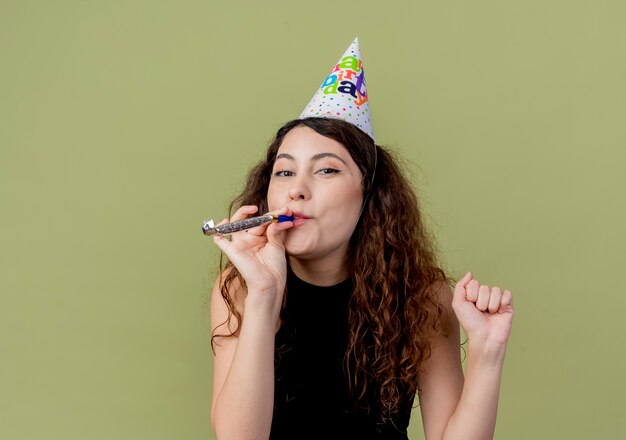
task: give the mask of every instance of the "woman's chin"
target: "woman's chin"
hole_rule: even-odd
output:
[[[297,247],[290,247],[286,246],[286,254],[291,257],[302,259],[306,259],[308,255],[309,257],[311,253],[306,251],[308,250]]]
[[[315,248],[315,246],[308,242],[300,239],[293,236],[288,236],[284,243],[286,252],[286,254],[292,257],[301,258],[305,258],[310,255]]]

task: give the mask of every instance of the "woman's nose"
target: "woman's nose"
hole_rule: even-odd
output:
[[[308,188],[305,183],[300,179],[295,179],[290,187],[288,192],[290,199],[295,200],[307,200],[310,196],[310,192]]]

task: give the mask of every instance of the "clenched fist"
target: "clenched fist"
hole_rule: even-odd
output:
[[[512,294],[509,290],[503,290],[499,287],[491,287],[479,283],[479,281],[473,278],[473,274],[469,271],[455,286],[452,307],[470,342],[475,341],[495,346],[506,346],[511,329],[514,312]]]

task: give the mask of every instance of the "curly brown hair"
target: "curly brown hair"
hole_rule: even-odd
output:
[[[346,148],[363,175],[364,208],[350,240],[345,262],[352,277],[354,288],[349,308],[349,341],[344,360],[350,389],[356,400],[365,407],[376,411],[383,421],[393,419],[418,392],[418,377],[422,363],[430,356],[431,340],[441,329],[440,321],[444,310],[435,287],[442,282],[453,284],[439,263],[434,239],[425,226],[416,194],[392,152],[374,143],[370,137],[352,124],[339,119],[329,118],[303,118],[289,121],[280,128],[268,148],[265,158],[250,170],[244,190],[230,204],[229,213],[243,205],[257,205],[260,212],[268,212],[267,193],[276,154],[286,134],[296,127],[305,126],[342,144]],[[242,315],[235,307],[235,286],[245,286],[245,282],[235,267],[220,258],[220,268],[223,275],[221,293],[229,309],[228,324],[233,316],[237,319],[234,330],[227,335],[214,333],[211,340],[212,348],[217,336],[238,336]],[[375,395],[375,403],[365,401]]]

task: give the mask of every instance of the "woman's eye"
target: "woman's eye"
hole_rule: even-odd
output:
[[[272,174],[276,177],[285,177],[292,176],[293,174],[293,172],[286,170],[279,170],[277,171],[276,171]]]
[[[339,170],[331,168],[323,168],[319,170],[318,169],[318,173],[322,174],[326,174],[339,173]]]

